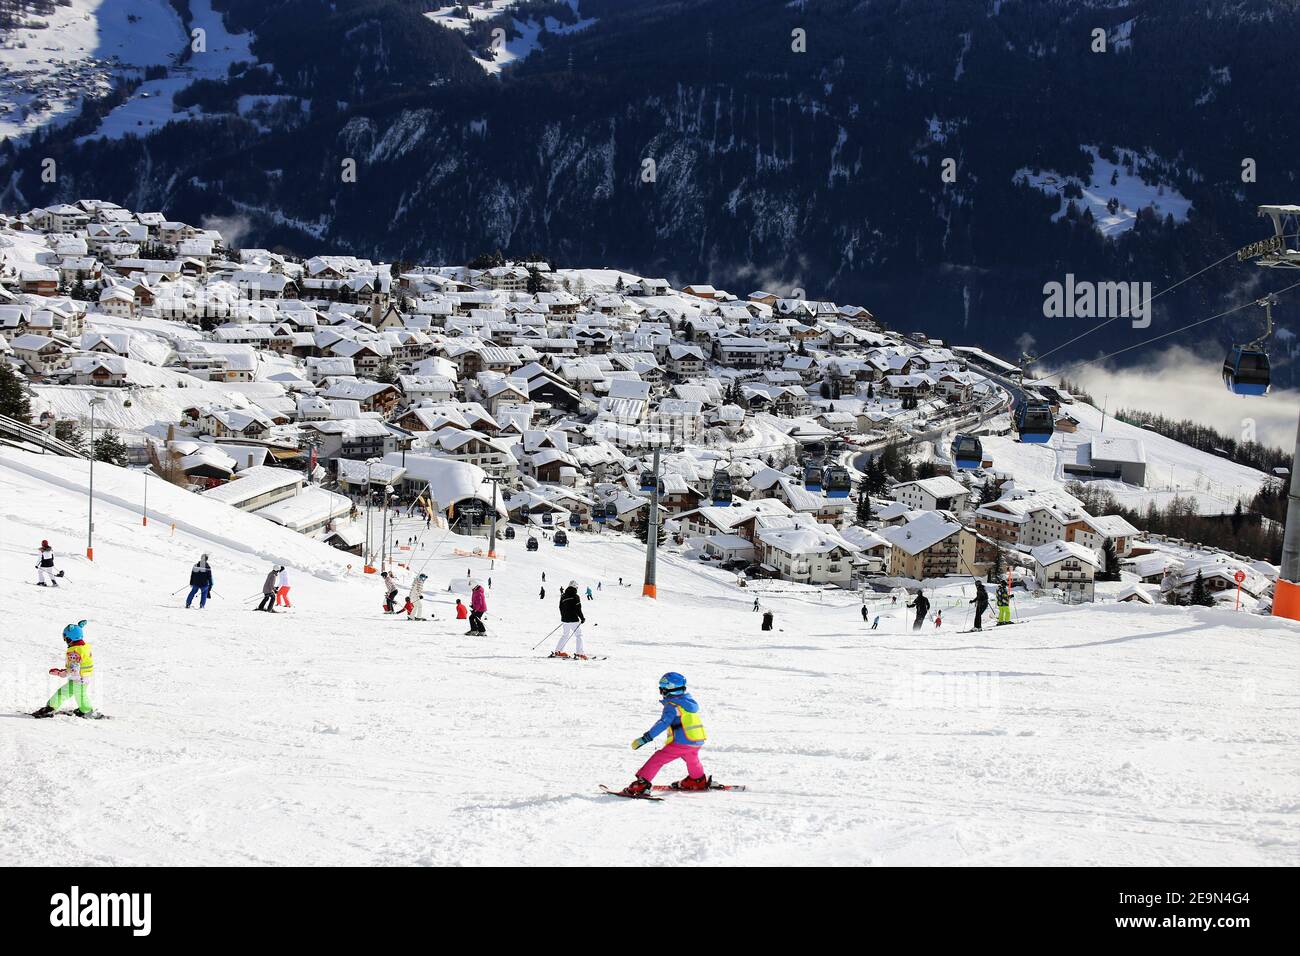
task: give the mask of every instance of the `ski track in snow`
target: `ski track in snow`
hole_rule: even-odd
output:
[[[90,864],[1156,864],[1297,864],[1300,860],[1295,627],[1220,610],[1104,605],[1080,609],[1020,600],[1020,626],[967,635],[963,608],[945,608],[950,625],[912,635],[904,609],[880,602],[881,630],[867,631],[853,594],[735,588],[732,576],[670,553],[660,565],[658,602],[638,595],[643,553],[629,538],[571,534],[572,547],[525,552],[523,535],[500,545],[484,639],[468,639],[453,617],[448,583],[488,577],[487,561],[450,553],[482,542],[450,537],[427,563],[433,623],[410,623],[382,616],[380,585],[345,568],[353,558],[263,521],[152,481],[148,529],[134,506],[140,475],[96,465],[96,562],[84,561],[86,463],[0,450],[1,714],[35,709],[58,683],[45,672],[62,659],[61,624],[86,616],[97,663],[91,698],[113,721],[0,719],[0,864],[45,862],[55,829],[62,857]],[[701,704],[710,739],[702,760],[719,781],[748,784],[748,793],[669,794],[660,804],[608,798],[597,786],[624,786],[649,751],[628,747],[657,718],[656,679],[668,669],[685,672]],[[557,621],[558,588],[570,579],[604,586],[585,607],[587,649],[610,659],[590,664],[544,660],[555,637],[530,650]],[[272,617],[248,611],[272,559],[294,570],[293,612]],[[182,608],[189,567],[202,550],[211,554],[217,586],[206,611]],[[67,574],[58,591],[31,587],[35,546],[49,537]],[[778,632],[760,633],[753,594],[775,611]],[[421,564],[442,533],[434,530],[412,560]],[[681,778],[681,763],[668,766],[656,782]],[[542,570],[547,572],[547,601],[536,596]],[[396,538],[420,532],[402,522]]]

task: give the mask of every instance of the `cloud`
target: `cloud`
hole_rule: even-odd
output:
[[[201,224],[202,229],[212,229],[220,232],[228,248],[240,248],[252,229],[251,219],[243,214],[234,216],[207,216],[202,219]]]
[[[1263,444],[1291,451],[1295,444],[1300,391],[1275,389],[1263,397],[1245,397],[1233,395],[1223,386],[1220,361],[1212,360],[1181,347],[1171,347],[1141,365],[1119,369],[1091,366],[1066,374],[1068,379],[1083,386],[1099,404],[1105,404],[1112,412],[1121,408],[1148,411],[1179,419],[1190,419],[1209,426],[1239,440],[1248,437],[1247,430],[1253,426],[1256,440]]]

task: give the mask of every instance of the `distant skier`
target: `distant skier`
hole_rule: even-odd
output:
[[[598,581],[597,590],[598,591],[602,590],[603,583]]]
[[[545,590],[544,586],[539,589],[539,600],[545,600]]]
[[[282,606],[288,608],[292,608],[288,596],[291,584],[290,577],[286,567],[282,567],[277,578],[276,585],[276,606]]]
[[[263,597],[256,610],[271,613],[275,613],[273,606],[276,596],[278,576],[283,569],[276,565],[266,576],[262,590]]]
[[[410,589],[406,605],[409,620],[426,620],[422,613],[422,594],[427,575],[421,572],[417,577]]]
[[[38,586],[47,586],[47,579],[55,588],[59,587],[56,573],[54,569],[54,552],[47,540],[42,540],[38,553],[38,563],[36,567],[38,574]]]
[[[976,594],[974,599],[968,603],[975,604],[974,623],[974,630],[982,630],[982,616],[989,606],[989,599],[986,587],[982,581],[976,581]]]
[[[760,609],[760,604],[759,597],[755,595],[752,611],[757,613]]]
[[[925,598],[924,593],[918,590],[914,601],[906,605],[907,608],[916,608],[916,613],[912,629],[916,632],[920,630],[930,607],[930,602]]]
[[[471,597],[470,626],[469,634],[483,636],[487,635],[482,619],[487,610],[485,593],[482,585],[475,585],[472,590]]]
[[[585,617],[575,581],[571,581],[563,591],[559,603],[559,608],[562,625],[562,633],[552,657],[568,657],[564,649],[571,637],[576,640],[573,658],[586,660],[580,626],[585,622]]]
[[[545,583],[546,579],[546,572],[542,570],[541,575],[541,579],[542,583]]]
[[[871,626],[871,630],[877,630],[880,620],[880,616],[876,615],[873,620]]]
[[[192,568],[190,578],[190,590],[185,603],[186,608],[190,608],[196,594],[200,596],[200,609],[204,608],[214,585],[213,574],[208,562],[208,556],[205,552]]]
[[[762,631],[769,631],[773,630],[774,618],[774,614],[770,609],[763,612],[761,628]]]
[[[587,601],[592,601],[594,596],[591,586],[586,586],[585,596]]]
[[[385,613],[394,613],[396,609],[396,600],[399,588],[395,579],[390,571],[385,571],[381,573],[381,579],[384,586],[385,596],[384,607]]]
[[[866,604],[863,604],[861,608],[861,616],[864,623],[869,619],[869,613]]]
[[[456,620],[465,620],[468,616],[468,609],[458,597],[455,602]]]
[[[32,717],[41,718],[50,717],[67,701],[74,700],[77,706],[76,715],[80,717],[98,717],[88,696],[87,679],[93,675],[94,663],[91,647],[85,640],[84,630],[88,622],[83,620],[75,624],[69,624],[63,630],[62,635],[65,642],[65,665],[61,668],[50,668],[51,675],[67,678],[67,682],[60,687],[44,706],[32,713]]]
[[[658,684],[663,706],[661,717],[646,733],[632,741],[631,746],[634,751],[649,743],[663,731],[669,731],[665,745],[655,752],[636,773],[636,779],[621,792],[630,795],[640,795],[650,790],[654,778],[663,766],[676,759],[682,759],[686,764],[688,776],[676,785],[683,790],[707,790],[710,784],[699,758],[699,751],[707,739],[706,731],[700,716],[700,707],[687,690],[685,678],[680,673],[670,672],[662,676]]]
[[[940,628],[942,625],[942,613],[940,610],[936,615],[934,621],[934,625],[936,629]]]
[[[1005,582],[1000,582],[996,591],[997,615],[997,626],[1011,623],[1010,618],[1010,596]]]

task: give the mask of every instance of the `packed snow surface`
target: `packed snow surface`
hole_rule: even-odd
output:
[[[571,534],[568,548],[503,541],[498,562],[455,554],[484,545],[404,520],[394,537],[421,539],[404,557],[430,575],[424,624],[383,616],[379,583],[357,572],[355,557],[153,479],[148,527],[141,526],[142,476],[96,464],[95,562],[84,561],[87,463],[0,449],[0,621],[5,637],[0,676],[0,865],[46,863],[55,829],[62,857],[92,864],[1300,864],[1300,742],[1296,719],[1297,629],[1289,623],[1222,610],[1017,602],[1018,626],[961,634],[968,612],[959,586],[931,595],[945,625],[908,632],[901,607],[873,597],[879,630],[867,629],[856,594],[787,585],[739,589],[731,576],[669,549],[659,567],[659,600],[639,596],[643,550],[627,536]],[[686,674],[709,733],[703,764],[720,781],[748,784],[748,793],[671,794],[660,804],[602,796],[597,785],[624,786],[650,751],[628,746],[658,717],[657,678],[668,669]],[[96,663],[92,699],[113,720],[28,719],[58,683],[45,672],[62,661],[61,625],[86,617]],[[572,579],[596,592],[585,605],[587,650],[609,658],[585,664],[546,659],[561,585]],[[491,584],[486,638],[468,638],[449,608],[468,576]],[[249,610],[273,563],[291,569],[293,610],[271,617]],[[216,593],[204,611],[182,607],[190,567],[202,551],[211,555]],[[35,549],[49,538],[67,575],[58,590],[35,587]],[[753,596],[775,612],[777,631],[761,633]],[[681,763],[669,766],[656,782],[681,778]]]

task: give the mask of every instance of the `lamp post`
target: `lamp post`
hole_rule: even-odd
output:
[[[146,466],[143,471],[144,488],[143,489],[143,502],[142,525],[147,527],[148,521],[147,499],[148,489],[148,478],[152,472],[150,467]]]
[[[381,569],[386,569],[391,559],[391,550],[388,544],[389,531],[387,517],[390,497],[394,494],[392,485],[385,484],[383,510],[381,514],[381,528],[383,535],[380,551],[381,563]]]
[[[656,567],[658,528],[658,508],[660,461],[660,448],[656,445],[653,455],[653,482],[654,486],[650,492],[649,508],[647,522],[645,573],[643,587],[643,596],[657,599],[656,574]]]
[[[95,409],[106,401],[101,397],[96,397],[89,400],[90,412],[90,459],[88,501],[88,523],[86,556],[88,560],[93,560],[93,511],[94,469],[95,454],[94,445]]]
[[[371,574],[376,572],[371,562],[372,557],[371,532],[371,504],[372,500],[371,483],[372,479],[371,472],[374,464],[379,463],[381,459],[377,458],[371,458],[367,460],[366,496],[366,528],[365,555],[363,567],[364,573]]]

